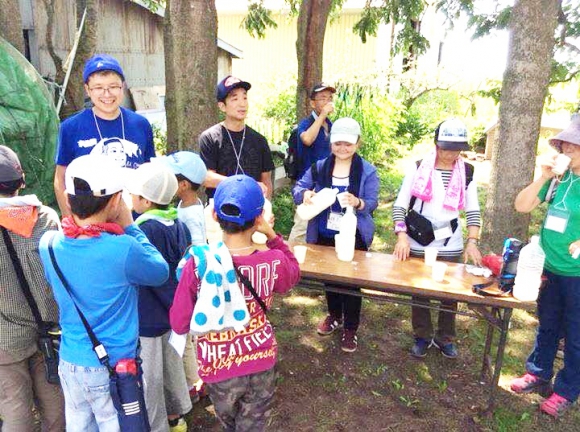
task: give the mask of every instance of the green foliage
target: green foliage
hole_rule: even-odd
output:
[[[294,206],[290,187],[285,187],[276,190],[272,198],[272,206],[275,218],[275,225],[274,227],[275,231],[287,238],[293,226]]]
[[[376,36],[378,28],[381,23],[398,25],[398,30],[391,55],[393,56],[399,53],[407,53],[412,46],[415,55],[422,55],[429,47],[429,43],[427,39],[422,36],[416,24],[420,21],[425,8],[425,2],[421,0],[416,0],[396,1],[384,0],[381,4],[377,6],[370,2],[366,2],[359,21],[355,25],[353,30],[361,39],[364,44],[368,35]]]
[[[421,115],[417,111],[407,110],[402,113],[401,119],[397,123],[396,135],[400,140],[404,140],[408,145],[410,149],[417,143],[421,141],[424,137],[430,133],[431,129],[424,123]]]
[[[152,124],[153,134],[153,138],[155,150],[157,155],[162,155],[166,154],[167,150],[167,132],[155,124]]]
[[[273,120],[282,126],[285,131],[285,137],[288,137],[293,127],[297,124],[296,113],[296,93],[295,88],[289,88],[280,92],[273,97],[269,97],[262,115],[266,118]]]
[[[263,2],[264,0],[250,3],[248,6],[248,12],[246,16],[241,22],[240,27],[245,28],[252,37],[256,37],[259,39],[265,38],[267,28],[277,28],[277,23],[272,18],[272,11],[264,6]]]
[[[486,140],[485,127],[482,125],[478,125],[471,128],[469,135],[469,143],[471,150],[480,153],[485,153]]]

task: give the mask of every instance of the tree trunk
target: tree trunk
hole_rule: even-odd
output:
[[[323,51],[325,31],[327,22],[331,7],[332,0],[304,0],[301,2],[297,24],[297,36],[296,47],[298,67],[298,72],[296,106],[297,119],[300,119],[308,115],[311,110],[309,103],[309,92],[313,85],[322,80],[323,70]]]
[[[218,121],[215,87],[217,82],[217,13],[214,0],[167,0],[164,35],[166,87],[165,109],[166,107],[168,153],[176,150],[189,149],[198,151],[198,137],[200,133]]]
[[[503,81],[499,114],[499,139],[493,150],[489,192],[484,216],[484,243],[494,251],[499,252],[506,237],[516,237],[526,241],[530,215],[519,214],[514,210],[515,196],[530,183],[533,177],[542,113],[550,75],[551,62],[555,42],[554,37],[560,0],[518,0],[514,6],[510,21],[510,40],[508,61]]]
[[[24,55],[25,54],[23,33],[21,17],[18,0],[0,0],[0,36],[5,39],[19,51]]]

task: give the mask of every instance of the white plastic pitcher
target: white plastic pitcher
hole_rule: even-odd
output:
[[[329,207],[335,202],[338,189],[324,188],[311,197],[312,204],[305,204],[303,203],[298,206],[296,210],[299,217],[303,220],[307,221],[313,218]]]

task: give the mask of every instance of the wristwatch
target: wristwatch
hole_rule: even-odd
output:
[[[407,227],[405,222],[401,221],[400,222],[396,222],[395,225],[394,230],[396,234],[403,232],[406,233],[407,231]]]
[[[467,242],[468,243],[472,243],[476,245],[477,247],[479,244],[479,239],[475,237],[468,237]]]

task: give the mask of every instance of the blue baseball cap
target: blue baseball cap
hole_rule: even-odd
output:
[[[237,88],[244,88],[247,92],[251,87],[251,83],[243,81],[238,78],[229,75],[222,79],[218,84],[216,88],[216,98],[218,102],[223,102],[231,91]]]
[[[196,153],[189,151],[179,151],[169,155],[153,158],[152,162],[159,161],[166,164],[171,169],[175,175],[181,174],[193,183],[200,185],[204,183],[206,177],[207,171],[206,167],[200,156]]]
[[[265,200],[262,190],[258,183],[251,177],[244,175],[236,175],[227,178],[218,184],[214,196],[214,208],[217,214],[221,219],[241,225],[253,220],[262,213]],[[224,205],[230,205],[236,209],[232,212],[224,213]]]
[[[87,61],[84,68],[83,75],[83,80],[86,84],[90,76],[91,75],[96,72],[107,71],[113,71],[119,74],[124,82],[125,79],[123,71],[118,61],[114,57],[104,54],[96,54]]]

